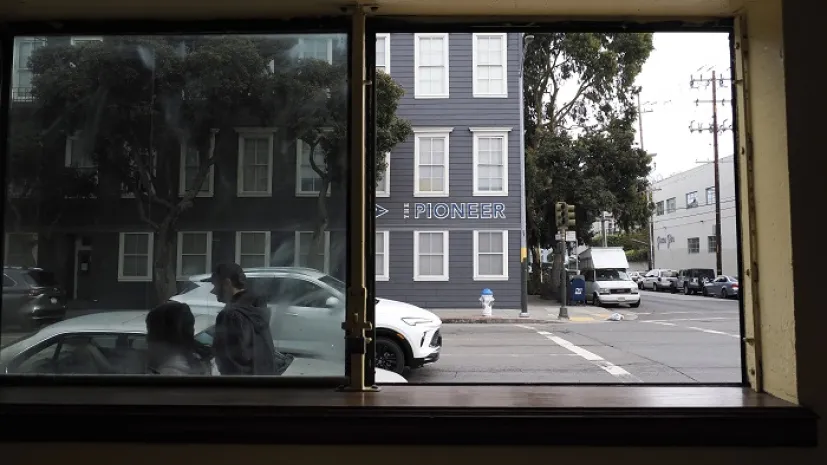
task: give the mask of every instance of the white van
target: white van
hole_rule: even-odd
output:
[[[623,247],[613,247],[597,248],[593,247],[579,253],[580,273],[585,277],[585,289],[587,302],[591,302],[595,305],[601,306],[626,304],[633,308],[640,307],[641,298],[637,284],[627,275],[628,263]]]

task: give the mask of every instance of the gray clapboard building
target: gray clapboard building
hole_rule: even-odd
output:
[[[518,307],[520,296],[521,181],[520,34],[395,34],[378,36],[377,64],[407,90],[398,113],[412,122],[416,133],[389,154],[389,169],[377,187],[377,291],[380,296],[430,308],[475,307],[482,288],[493,289],[498,307]],[[135,195],[122,190],[121,179],[98,165],[87,150],[95,143],[94,133],[55,133],[36,156],[54,173],[65,169],[95,176],[97,186],[93,197],[62,196],[48,201],[41,192],[12,196],[4,220],[5,265],[40,266],[52,272],[78,307],[143,308],[153,303],[160,238],[139,216]],[[190,208],[180,215],[165,263],[174,263],[175,278],[181,286],[192,275],[208,272],[219,261],[236,261],[245,266],[307,266],[316,216],[319,180],[310,165],[308,148],[279,127],[258,127],[252,122],[240,121],[232,127],[221,128],[215,147],[221,154]],[[99,37],[22,37],[15,40],[12,124],[24,124],[33,117],[32,74],[29,57],[39,47],[70,44],[78,47],[107,39]],[[197,151],[182,141],[158,154],[154,189],[183,195],[198,164]],[[344,279],[346,235],[344,193],[333,187],[329,201],[328,231],[325,235],[323,271]],[[295,47],[296,57],[333,61],[344,54],[342,36],[301,36]],[[11,184],[22,175],[14,164],[5,181]]]
[[[499,308],[519,308],[521,289],[520,267],[522,166],[521,58],[522,38],[520,34],[488,33],[426,34],[384,34],[377,37],[377,68],[389,73],[406,91],[397,114],[411,122],[415,133],[389,155],[388,169],[377,189],[376,252],[377,294],[382,297],[408,302],[428,308],[464,308],[477,306],[482,288],[492,289]]]

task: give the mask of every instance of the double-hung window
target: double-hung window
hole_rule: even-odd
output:
[[[375,248],[375,279],[378,281],[389,281],[389,231],[376,231]]]
[[[32,99],[32,83],[33,73],[30,67],[29,61],[33,53],[38,49],[46,45],[46,38],[32,37],[20,37],[15,39],[15,58],[13,63],[14,71],[13,69],[12,99],[17,100],[24,101]]]
[[[333,39],[329,37],[316,37],[310,36],[300,38],[298,42],[298,55],[300,59],[314,59],[333,64]]]
[[[314,147],[301,140],[297,140],[296,145],[297,152],[296,159],[296,196],[318,196],[322,189],[322,179],[311,163],[311,153],[317,169],[326,170],[325,157],[319,144]],[[330,195],[330,185],[327,186],[327,194]]]
[[[196,188],[195,184],[201,168],[201,154],[197,149],[184,141],[181,145],[179,182],[179,195],[183,196],[189,191]],[[212,165],[198,188],[196,197],[210,197],[213,195],[214,183],[214,165]]]
[[[449,98],[449,35],[445,33],[425,33],[415,34],[414,43],[414,78],[415,84],[414,97],[418,99],[437,98]]]
[[[507,81],[507,33],[478,33],[473,35],[473,96],[480,98],[507,98],[508,94]]]
[[[449,231],[414,231],[414,281],[449,281]]]
[[[119,236],[118,275],[118,280],[123,281],[146,282],[152,281],[153,274],[152,271],[154,238],[154,234],[150,232],[122,232]]]
[[[474,269],[473,280],[485,281],[508,280],[508,231],[501,230],[497,231],[482,230],[473,232]]]
[[[389,75],[390,75],[390,40],[391,42],[390,34],[376,34],[376,53],[375,66],[377,71],[382,71]]]
[[[453,128],[414,128],[415,137],[414,150],[414,197],[447,197],[449,193],[449,135]]]
[[[511,128],[471,128],[473,139],[473,196],[508,196],[508,133]]]
[[[269,231],[240,231],[236,233],[235,250],[236,262],[243,268],[262,267],[266,267],[270,265],[270,257],[271,243]]]
[[[200,232],[182,231],[178,233],[177,250],[177,275],[178,279],[187,279],[189,276],[208,273],[211,271],[212,251],[212,232]]]
[[[237,195],[241,197],[246,196],[272,196],[274,136],[275,129],[259,128],[236,129],[239,134],[238,153]]]
[[[375,195],[378,197],[390,197],[390,182],[391,156],[390,152],[385,154],[386,167],[384,171],[376,175],[377,178]]]
[[[700,238],[694,237],[696,238],[688,238],[687,243],[688,253],[691,254],[698,254],[700,250]]]

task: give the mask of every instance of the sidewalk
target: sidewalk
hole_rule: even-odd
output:
[[[569,320],[562,320],[558,318],[560,307],[558,301],[541,299],[537,296],[528,296],[528,317],[520,317],[520,309],[501,309],[494,306],[492,317],[483,317],[481,308],[461,309],[429,309],[441,318],[444,324],[477,323],[502,324],[560,324],[569,322],[574,323],[589,323],[607,321],[613,313],[620,313],[627,320],[636,320],[636,314],[625,308],[609,309],[588,305],[567,306]]]

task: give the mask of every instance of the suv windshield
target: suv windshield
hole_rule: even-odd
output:
[[[630,281],[629,277],[625,271],[621,269],[601,269],[596,271],[596,281]]]
[[[28,270],[25,274],[27,280],[31,284],[38,287],[53,287],[58,285],[54,273],[48,271],[40,270]]]

